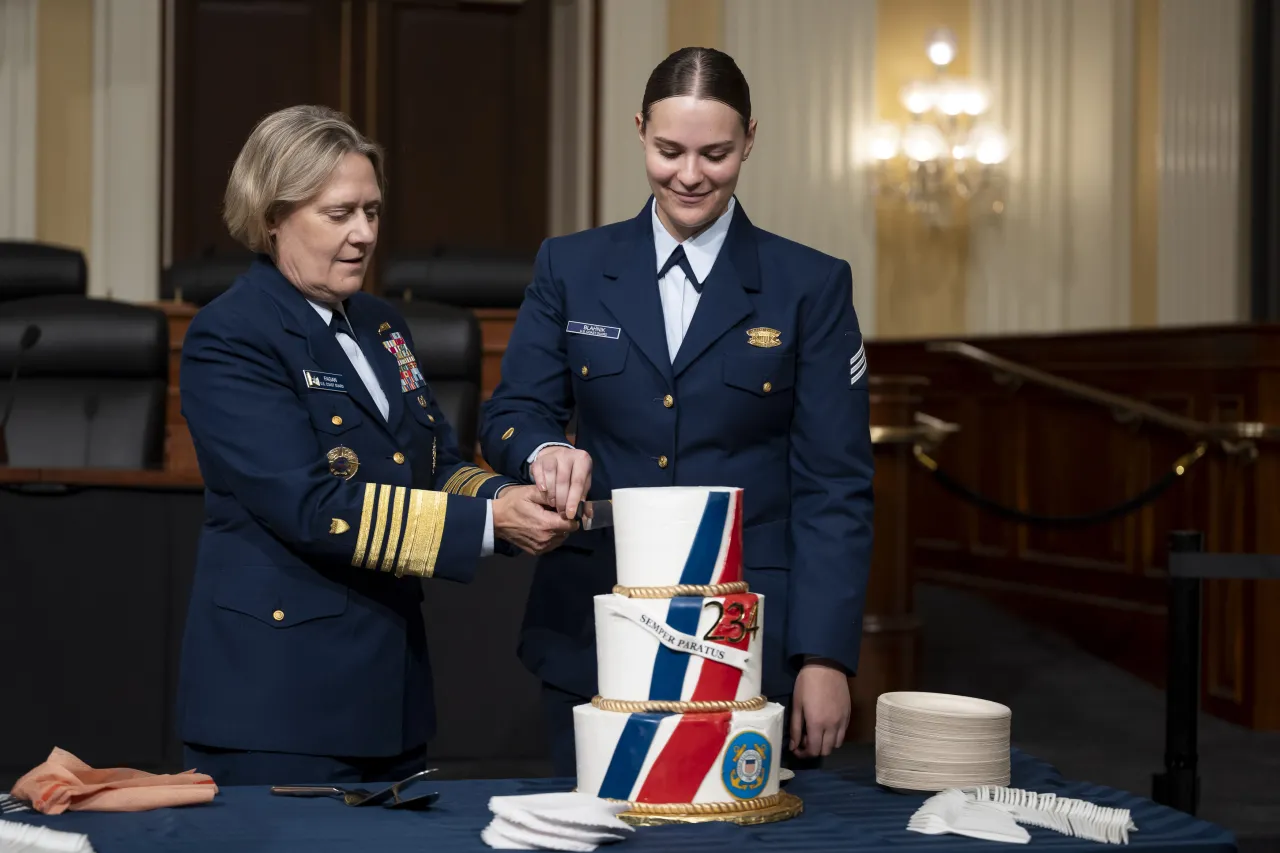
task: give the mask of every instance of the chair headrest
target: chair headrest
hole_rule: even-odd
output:
[[[83,253],[75,249],[47,244],[22,241],[0,241],[0,301],[47,295],[66,294],[84,296],[87,292],[87,266]]]
[[[187,259],[173,262],[163,273],[161,285],[161,298],[167,300],[177,299],[203,307],[231,287],[238,276],[247,271],[255,258],[251,253],[231,253],[205,257]]]
[[[428,382],[450,379],[464,379],[478,384],[480,380],[479,370],[482,357],[481,333],[478,321],[470,310],[442,304],[423,301],[413,301],[398,306],[413,336],[418,361]]]
[[[21,359],[21,375],[27,377],[98,377],[168,379],[169,343],[168,327],[165,315],[157,309],[120,302],[73,296],[49,296],[0,303],[0,380],[7,378],[15,363],[21,342],[31,326],[39,329],[38,338]]]
[[[426,253],[400,253],[389,258],[381,274],[383,296],[390,299],[402,299],[407,291],[413,299],[420,299],[473,308],[516,308],[521,304],[525,290],[533,278],[533,259],[523,255],[497,252],[438,252]]]

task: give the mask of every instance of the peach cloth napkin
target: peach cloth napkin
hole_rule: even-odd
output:
[[[47,760],[20,778],[10,792],[16,797],[30,801],[34,810],[47,814],[60,814],[66,811],[103,811],[130,812],[211,802],[218,789],[210,776],[189,771],[177,774],[160,775],[124,768],[94,769],[67,751],[55,747]]]

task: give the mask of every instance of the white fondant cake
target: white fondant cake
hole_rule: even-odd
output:
[[[742,580],[741,545],[741,508],[742,490],[738,488],[664,487],[615,489],[612,494],[618,584],[629,587],[657,587],[681,584],[702,584],[725,583]]]
[[[613,799],[650,803],[699,803],[750,800],[778,793],[778,748],[782,743],[783,707],[772,702],[760,710],[699,714],[624,714],[581,705],[574,708],[578,790]]]
[[[755,710],[727,709],[705,713],[623,712],[582,705],[574,709],[578,790],[605,798],[646,803],[742,802],[772,795],[778,791],[778,759],[782,744],[783,707],[769,702]],[[747,591],[721,593],[713,596],[646,597],[611,594],[595,597],[598,682],[602,699],[633,702],[747,702],[760,697],[764,597]],[[725,584],[742,581],[741,488],[621,488],[612,494],[618,584],[632,589]]]
[[[625,700],[747,700],[760,695],[762,634],[764,596],[749,592],[708,598],[636,599],[610,593],[594,598],[599,690],[603,697]],[[670,623],[683,621],[697,625],[693,631],[681,630]]]

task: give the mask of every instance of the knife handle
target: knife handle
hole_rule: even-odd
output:
[[[308,797],[345,795],[345,791],[336,787],[314,786],[274,786],[270,789],[272,794]]]

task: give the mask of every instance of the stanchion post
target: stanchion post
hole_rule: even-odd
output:
[[[1171,574],[1169,582],[1167,677],[1166,688],[1166,743],[1164,759],[1165,772],[1153,776],[1153,800],[1193,815],[1198,809],[1199,789],[1197,742],[1198,715],[1200,703],[1201,581],[1199,577],[1176,577]],[[1203,534],[1199,531],[1172,531],[1168,541],[1170,554],[1203,551]]]

